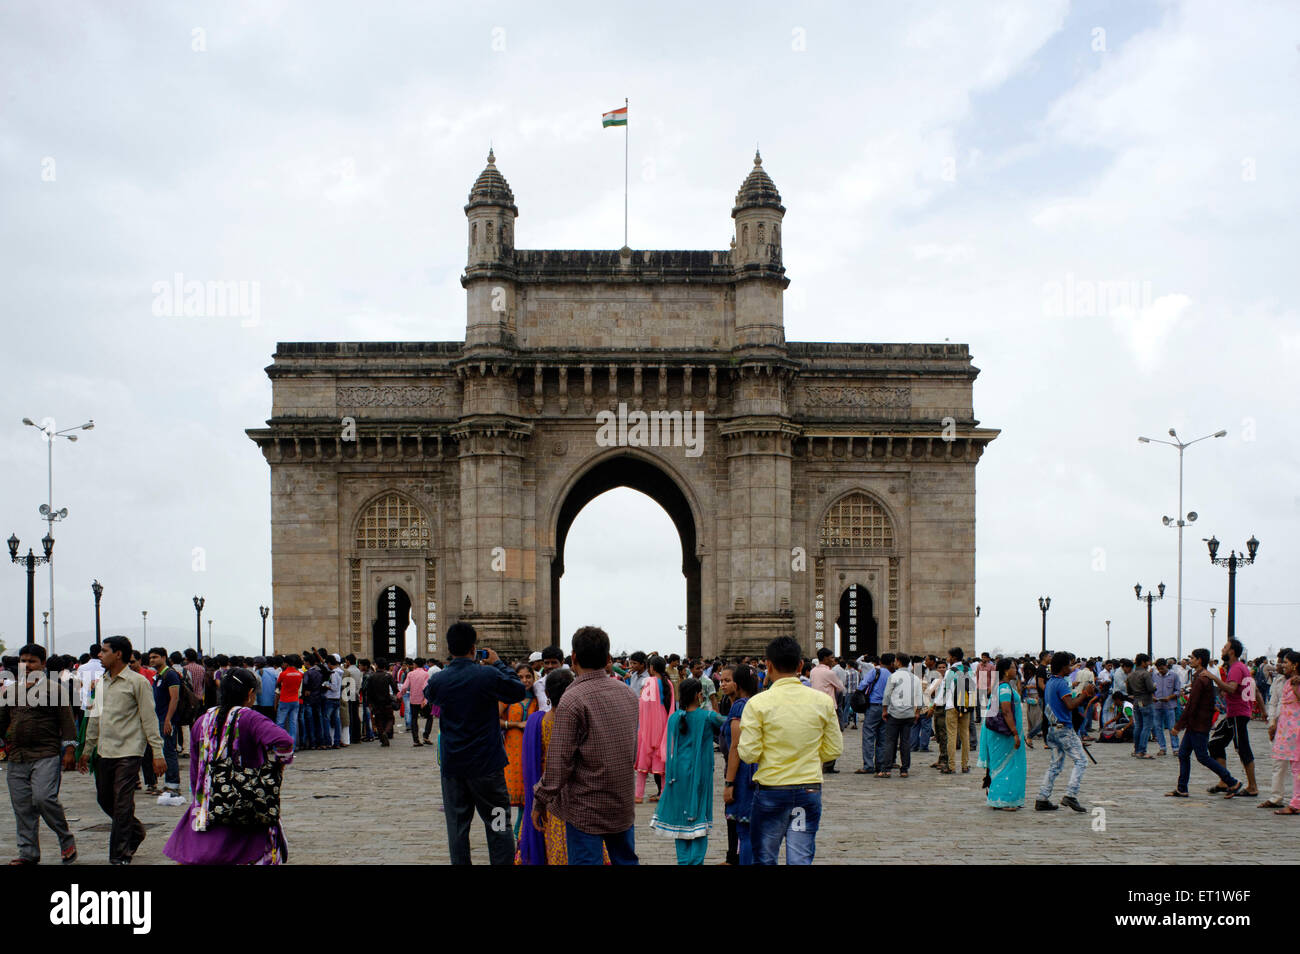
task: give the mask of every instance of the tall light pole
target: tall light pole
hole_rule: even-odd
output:
[[[265,606],[259,606],[259,611],[262,621],[262,656],[266,657],[266,622],[270,612],[270,608]]]
[[[213,621],[209,618],[208,622],[209,626],[209,652],[213,651],[214,647],[212,636],[212,631]]]
[[[44,642],[48,647],[49,641],[49,611],[42,611],[43,621]]]
[[[101,639],[100,616],[100,606],[103,590],[102,584],[96,579],[92,583],[91,589],[94,597],[95,617],[95,643],[99,646]]]
[[[147,648],[147,611],[141,611],[142,619],[142,644]]]
[[[1105,622],[1107,630],[1106,643],[1107,647],[1106,656],[1108,661],[1111,657],[1111,643],[1110,632],[1111,620],[1106,620]]]
[[[1183,460],[1185,448],[1206,439],[1224,437],[1228,433],[1224,429],[1188,442],[1183,442],[1177,437],[1175,429],[1171,427],[1168,433],[1175,440],[1169,441],[1138,437],[1140,443],[1159,443],[1178,448],[1179,455],[1179,491],[1178,516],[1176,523],[1166,516],[1163,520],[1166,526],[1176,525],[1178,530],[1178,568],[1177,591],[1177,654],[1182,659],[1181,629],[1182,609],[1183,529],[1187,522],[1195,521],[1196,517],[1195,512],[1187,514],[1190,520],[1185,520],[1183,506]]]
[[[193,604],[196,610],[196,651],[201,660],[203,656],[201,638],[201,615],[205,600],[203,596],[193,596]]]
[[[1227,637],[1231,641],[1235,636],[1235,577],[1238,566],[1253,565],[1260,542],[1253,536],[1247,542],[1248,557],[1233,550],[1228,558],[1216,558],[1220,542],[1213,536],[1206,541],[1209,549],[1212,564],[1229,568],[1229,583]]]
[[[48,523],[48,536],[53,537],[53,523],[67,517],[68,513],[67,507],[57,510],[53,507],[52,488],[52,450],[56,439],[62,437],[72,443],[78,439],[74,431],[94,429],[93,419],[75,427],[57,430],[51,419],[47,418],[39,425],[29,418],[22,418],[23,424],[37,428],[47,443],[47,503],[40,507],[39,511]],[[47,651],[53,654],[55,634],[54,591],[54,568],[51,560],[47,561],[49,566],[49,621],[46,642]]]
[[[1046,616],[1050,606],[1051,600],[1050,596],[1046,597],[1039,597],[1038,601],[1042,617],[1042,633],[1041,652],[1046,652]]]
[[[1149,591],[1143,596],[1141,584],[1135,584],[1134,590],[1138,601],[1147,603],[1147,656],[1152,658],[1153,652],[1152,627],[1152,603],[1157,600],[1163,599],[1166,587],[1162,582],[1158,586],[1159,596]]]
[[[1211,646],[1213,646],[1215,639],[1215,623],[1216,607],[1211,607],[1210,611],[1212,627],[1212,631]]]

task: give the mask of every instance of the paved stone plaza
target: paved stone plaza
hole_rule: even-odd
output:
[[[911,778],[883,780],[851,774],[858,764],[852,757],[840,760],[841,774],[826,777],[824,818],[818,840],[817,863],[1057,863],[1062,862],[1153,863],[1208,860],[1185,852],[1189,831],[1216,832],[1213,861],[1222,865],[1295,863],[1300,821],[1255,808],[1261,799],[1226,800],[1203,793],[1214,778],[1194,763],[1188,800],[1162,797],[1175,784],[1177,758],[1144,762],[1129,757],[1129,745],[1092,745],[1099,766],[1089,765],[1080,799],[1087,807],[1105,809],[1105,831],[1094,831],[1102,819],[1063,810],[1049,814],[1032,812],[1032,798],[1047,761],[1040,741],[1029,754],[1029,808],[1013,814],[986,809],[981,789],[982,771],[943,777],[927,767],[935,756],[916,752]],[[434,748],[414,748],[400,731],[390,750],[371,743],[336,751],[302,753],[286,773],[282,804],[292,864],[445,864],[449,862]],[[107,863],[107,818],[96,805],[90,780],[74,773],[63,782],[63,801],[78,842],[81,863]],[[150,830],[135,863],[169,863],[161,849],[182,810],[159,808],[152,797],[137,799],[137,814]],[[649,829],[653,805],[637,806],[637,850],[644,864],[674,864],[672,842]],[[715,780],[717,833],[710,839],[708,863],[722,862],[726,846],[719,757]],[[1261,789],[1267,793],[1272,768],[1264,725],[1255,722],[1251,731]],[[7,797],[0,800],[0,858],[15,856],[13,814]],[[57,845],[51,833],[42,826],[43,864],[58,864]],[[477,822],[472,839],[475,864],[487,864],[481,824]],[[847,756],[860,751],[859,731],[845,732]],[[1228,767],[1237,775],[1239,767],[1231,752]],[[938,833],[947,847],[937,856]],[[188,779],[188,760],[182,760],[182,777]],[[1058,782],[1056,800],[1064,789],[1064,777]]]

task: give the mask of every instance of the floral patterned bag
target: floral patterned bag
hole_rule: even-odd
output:
[[[210,780],[206,807],[208,823],[243,827],[275,825],[280,821],[280,790],[282,775],[280,763],[274,758],[265,758],[261,767],[251,768],[240,765],[237,757],[238,723],[243,708],[234,708],[229,714],[223,741],[209,766]]]

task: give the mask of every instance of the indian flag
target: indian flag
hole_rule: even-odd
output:
[[[626,106],[602,114],[602,127],[619,126],[626,126],[628,122],[628,108]]]

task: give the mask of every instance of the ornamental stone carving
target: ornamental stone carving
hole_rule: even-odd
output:
[[[833,408],[856,407],[880,409],[906,409],[910,407],[910,388],[906,387],[886,388],[882,387],[827,386],[807,386],[804,390],[804,403],[807,408]]]
[[[337,406],[345,408],[368,407],[411,407],[442,406],[445,402],[446,387],[441,386],[350,386],[337,388],[336,394]]]

